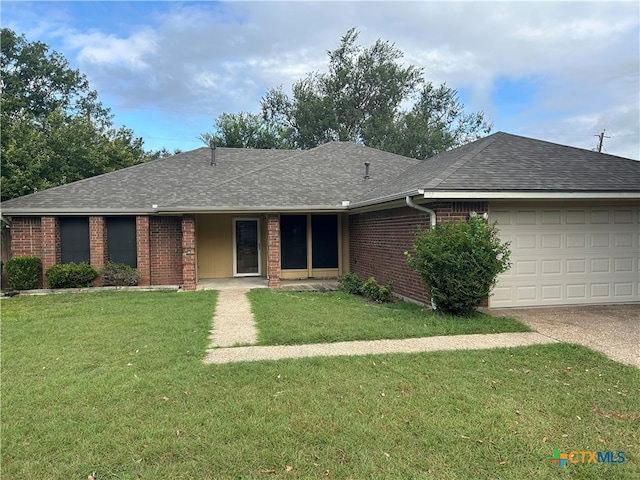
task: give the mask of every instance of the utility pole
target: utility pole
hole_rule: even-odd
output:
[[[602,151],[603,142],[604,138],[612,138],[609,136],[605,136],[605,130],[604,130],[598,135],[593,135],[599,137],[599,141],[598,143],[597,150],[600,154]]]

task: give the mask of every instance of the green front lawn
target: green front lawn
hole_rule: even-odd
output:
[[[302,344],[362,340],[395,339],[444,335],[476,334],[531,331],[526,325],[512,318],[500,318],[479,314],[473,318],[465,318],[443,315],[434,312],[430,309],[408,302],[387,303],[383,304],[365,300],[361,297],[346,294],[342,292],[295,292],[254,289],[248,294],[259,331],[259,345],[279,345]]]
[[[640,478],[640,370],[614,362],[586,348],[562,344],[494,350],[324,358],[203,366],[215,297],[215,292],[107,292],[2,299],[2,387],[2,479],[84,479],[95,469],[99,479],[232,479],[253,478],[312,479],[320,478],[555,479],[562,478],[607,479]],[[555,465],[551,460],[555,448],[565,453],[572,451],[624,451],[625,463]]]

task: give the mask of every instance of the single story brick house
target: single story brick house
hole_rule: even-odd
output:
[[[497,222],[502,239],[511,242],[513,268],[501,276],[488,305],[493,307],[640,302],[640,162],[500,132],[423,161],[345,142],[330,143],[305,151],[202,148],[2,202],[2,216],[10,218],[11,256],[36,255],[42,259],[44,270],[57,263],[88,261],[98,269],[110,260],[127,263],[139,269],[141,285],[179,285],[193,290],[202,279],[251,276],[265,277],[270,287],[279,286],[282,279],[332,278],[350,270],[383,283],[392,282],[396,295],[427,303],[425,288],[417,274],[407,268],[404,252],[411,249],[414,232],[454,218],[467,219],[470,213],[487,214],[489,222]]]

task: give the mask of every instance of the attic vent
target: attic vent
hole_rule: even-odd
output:
[[[369,179],[370,177],[369,172],[370,162],[364,162],[365,168],[365,172],[364,179]]]
[[[215,143],[211,142],[210,145],[211,153],[211,157],[210,166],[216,166],[216,156],[215,158],[216,147]]]

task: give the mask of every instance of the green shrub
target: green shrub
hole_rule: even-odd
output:
[[[55,265],[51,267],[45,272],[50,288],[74,288],[87,287],[91,286],[93,281],[98,275],[97,271],[86,262],[80,263],[72,263]]]
[[[343,291],[350,294],[359,295],[363,294],[362,289],[364,284],[364,280],[355,272],[348,272],[338,277],[338,286],[339,290]]]
[[[122,263],[108,262],[103,268],[101,272],[103,284],[106,286],[133,286],[137,285],[140,277],[139,272],[134,268],[126,264]]]
[[[486,224],[480,217],[472,216],[468,222],[443,223],[433,230],[418,232],[414,241],[415,258],[406,252],[409,266],[420,274],[436,307],[444,312],[464,316],[472,316],[477,308],[490,294],[496,282],[497,275],[509,269],[509,243],[501,244],[495,226]]]
[[[372,276],[363,284],[362,291],[363,295],[377,302],[387,302],[391,295],[391,290],[390,286],[380,285]]]
[[[38,279],[42,266],[40,258],[32,256],[19,256],[11,259],[6,263],[5,268],[9,288],[17,290],[26,290],[38,288]]]

